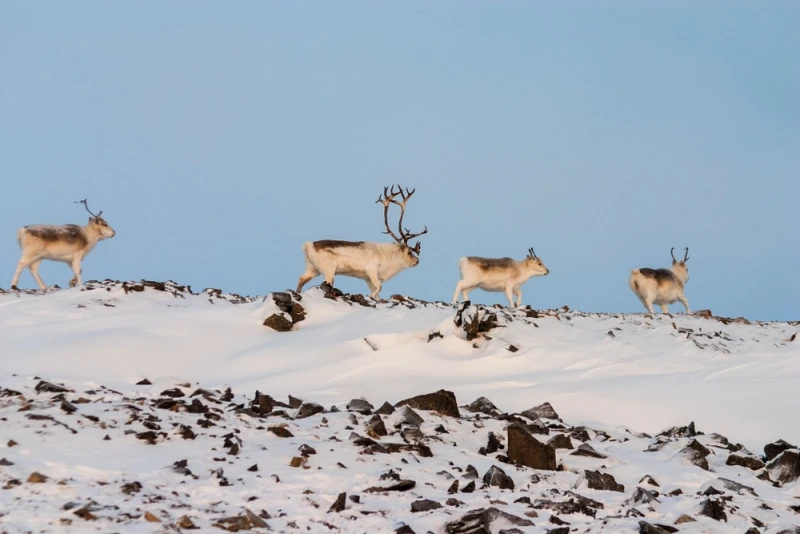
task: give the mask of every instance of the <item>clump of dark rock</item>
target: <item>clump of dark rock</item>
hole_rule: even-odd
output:
[[[679,532],[677,528],[671,526],[658,524],[654,525],[649,523],[645,521],[639,521],[639,534],[670,534],[675,532]]]
[[[568,434],[556,434],[546,443],[551,446],[555,449],[575,449]]]
[[[717,521],[727,521],[726,507],[724,501],[718,498],[711,497],[701,504],[702,508],[698,513],[711,518]]]
[[[349,411],[359,413],[363,415],[371,415],[374,408],[369,402],[364,399],[352,399],[347,405],[346,409]]]
[[[555,470],[557,466],[555,449],[550,445],[541,443],[529,432],[527,428],[519,424],[512,424],[507,427],[508,458],[515,464],[530,467],[534,469],[551,470]]]
[[[393,406],[387,402],[384,402],[375,412],[376,414],[383,415],[390,415],[395,411]]]
[[[549,402],[546,402],[542,404],[521,412],[520,414],[533,420],[542,418],[551,419],[559,419],[558,415]]]
[[[606,459],[607,456],[597,451],[590,445],[585,442],[577,447],[570,455],[589,457],[601,459]]]
[[[376,493],[394,491],[407,491],[412,489],[416,486],[416,482],[412,480],[402,480],[394,484],[389,486],[381,487],[377,486],[368,488],[369,489],[363,490],[367,493]]]
[[[580,487],[584,482],[590,489],[606,491],[624,492],[624,485],[617,483],[615,479],[612,475],[605,473],[600,473],[599,471],[585,470],[580,478],[576,483],[576,487]]]
[[[401,407],[395,421],[395,427],[399,427],[404,424],[407,424],[417,426],[421,425],[425,420],[410,407],[406,405]]]
[[[793,482],[800,479],[800,450],[794,449],[787,449],[780,453],[766,465],[766,469],[769,474],[771,479],[781,484],[785,484]]]
[[[474,480],[465,485],[464,488],[460,490],[463,493],[470,493],[474,492],[476,488],[476,484]]]
[[[483,483],[488,486],[495,486],[504,489],[514,490],[515,486],[512,478],[506,474],[503,470],[496,466],[492,466],[483,476]]]
[[[457,520],[446,523],[444,531],[448,534],[487,534],[493,532],[492,525],[495,521],[501,520],[516,526],[534,526],[534,523],[529,520],[504,512],[494,507],[472,510]]]
[[[726,460],[726,465],[733,466],[739,466],[756,471],[762,469],[765,465],[763,461],[755,456],[749,455],[744,455],[736,453],[731,453]]]
[[[406,405],[419,410],[433,411],[443,415],[459,418],[460,414],[454,393],[450,391],[440,390],[436,392],[417,396],[397,402],[395,408]]]
[[[780,439],[772,443],[765,445],[764,448],[765,458],[767,462],[771,461],[784,451],[790,449],[797,449],[796,446],[789,443],[782,439]]]
[[[327,512],[341,512],[345,509],[346,503],[346,499],[347,497],[346,492],[343,492],[338,495],[336,499]]]
[[[415,513],[420,512],[424,512],[442,508],[442,505],[436,501],[428,499],[421,499],[411,503],[411,511]]]

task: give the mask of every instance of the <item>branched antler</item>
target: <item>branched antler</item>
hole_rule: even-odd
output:
[[[414,193],[415,189],[410,190],[406,187],[405,191],[402,186],[397,186],[398,190],[396,192],[394,184],[390,188],[385,186],[383,195],[375,202],[384,204],[384,221],[387,230],[383,233],[391,236],[397,243],[404,244],[410,248],[418,255],[422,246],[418,241],[413,248],[409,246],[408,242],[413,239],[428,232],[427,226],[425,226],[423,231],[415,234],[403,228],[403,218],[405,213],[406,205],[408,201]],[[400,206],[401,211],[398,224],[399,237],[391,230],[388,219],[388,213],[389,207],[392,203]],[[401,197],[402,201],[395,200],[398,195]]]
[[[83,204],[85,208],[90,214],[91,215],[96,218],[99,218],[102,213],[102,210],[97,214],[92,213],[90,209],[88,207],[87,199],[84,199],[79,201],[75,201],[75,203],[79,203]]]
[[[689,247],[685,248],[685,257],[683,261],[685,262],[688,261],[688,248]]]
[[[532,247],[528,250],[530,258],[536,259],[537,257],[533,248]]]

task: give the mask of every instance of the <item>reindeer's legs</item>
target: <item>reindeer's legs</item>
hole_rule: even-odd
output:
[[[74,258],[71,262],[71,266],[74,276],[69,282],[70,287],[75,287],[80,286],[82,282],[81,277],[81,271],[82,273],[81,264],[81,258]]]
[[[687,315],[691,314],[691,312],[689,306],[688,301],[685,296],[681,295],[678,299],[685,307],[686,313]]]
[[[38,271],[39,266],[42,260],[39,259],[32,262],[28,267],[31,274],[41,289],[44,290],[46,289],[46,286],[39,276]]]
[[[311,262],[306,255],[306,266],[305,271],[299,278],[296,292],[301,293],[304,285],[314,278],[320,275],[320,271],[318,271],[312,262]]]
[[[19,260],[16,269],[11,282],[11,288],[14,289],[16,288],[22,271],[32,263],[32,262],[26,260],[24,256]]]
[[[505,290],[505,294],[509,302],[509,308],[514,308],[513,297],[514,292],[513,291],[513,287],[508,286]]]
[[[667,305],[663,304],[660,305],[663,314],[669,314],[669,311]]]
[[[514,292],[514,293],[517,298],[516,307],[521,307],[522,297],[522,293],[521,288],[517,288]]]
[[[459,293],[463,291],[463,280],[460,280],[457,284],[456,286],[454,295],[452,300],[453,304],[458,302],[458,297]],[[466,301],[466,294],[464,297]]]
[[[648,301],[644,299],[642,299],[642,302],[648,311],[651,315],[654,315],[654,311],[651,303]]]

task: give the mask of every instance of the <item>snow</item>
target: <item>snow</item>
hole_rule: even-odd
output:
[[[692,316],[591,314],[565,309],[538,312],[494,310],[503,326],[472,342],[452,323],[457,310],[452,304],[392,301],[372,307],[325,298],[319,288],[308,289],[300,302],[308,316],[290,332],[275,332],[261,325],[265,318],[279,311],[272,298],[244,298],[217,292],[189,293],[176,285],[127,292],[121,283],[91,282],[80,288],[42,293],[0,292],[0,387],[23,394],[0,396],[0,455],[14,464],[0,468],[0,484],[15,479],[22,483],[0,491],[0,531],[136,532],[152,532],[187,515],[204,530],[221,518],[265,510],[272,530],[321,532],[349,532],[391,532],[405,522],[416,532],[443,532],[444,524],[477,507],[493,506],[520,517],[532,509],[514,501],[525,494],[533,499],[574,488],[584,468],[611,473],[626,489],[621,493],[578,488],[574,491],[605,504],[597,518],[625,514],[637,482],[647,473],[659,481],[660,503],[650,512],[645,505],[635,505],[651,523],[671,524],[684,512],[699,521],[678,526],[682,532],[744,532],[753,516],[773,529],[787,528],[800,520],[788,507],[800,504],[800,483],[777,487],[757,478],[752,470],[723,464],[728,453],[710,433],[718,433],[756,453],[777,438],[800,444],[799,410],[800,340],[789,341],[799,328],[796,323],[744,323]],[[549,400],[564,422],[607,432],[610,440],[597,433],[589,444],[610,458],[601,460],[557,453],[565,472],[536,472],[547,478],[537,485],[530,482],[532,472],[478,454],[489,430],[505,440],[505,422],[493,419],[478,421],[462,408],[462,420],[421,411],[433,458],[421,458],[409,452],[366,455],[349,442],[350,431],[365,435],[365,415],[353,423],[344,408],[351,399],[364,397],[375,406],[442,389],[454,392],[461,406],[485,395],[503,412],[517,413]],[[234,403],[247,405],[256,390],[285,402],[288,395],[342,410],[301,419],[261,418],[234,413],[219,396],[231,387]],[[199,388],[214,392],[221,419],[208,429],[198,426],[198,414],[154,408],[160,392],[177,387],[187,396]],[[724,524],[696,514],[704,498],[695,493],[709,483],[721,491],[717,478],[727,478],[755,489],[758,497],[733,494],[737,509]],[[689,438],[673,440],[656,452],[644,452],[660,431],[692,422],[705,434],[695,439],[712,449],[711,473],[689,463],[681,452]],[[482,476],[494,464],[514,478],[517,490],[486,490],[446,495],[451,480],[437,474],[444,470],[459,478],[468,463]],[[410,491],[371,495],[362,490],[391,482],[378,478],[391,469],[418,484]],[[66,400],[87,399],[74,413],[64,413],[54,395],[33,390],[41,380],[67,387]],[[466,504],[411,515],[409,503],[427,497],[443,504],[451,496]],[[145,431],[144,414],[155,414],[162,435],[150,446],[134,435]],[[558,516],[587,532],[600,532],[600,522],[579,514]],[[327,512],[340,491],[362,496],[360,505],[348,500],[344,513]],[[288,466],[302,443],[316,448],[305,469]],[[518,527],[527,532],[547,532],[549,512],[537,509],[536,527]],[[241,440],[241,452],[228,455],[223,436],[231,432]],[[295,438],[278,438],[265,427],[285,422]],[[184,458],[197,479],[175,473],[170,466]],[[621,517],[616,528],[636,530],[641,518]],[[132,495],[121,494],[120,485],[136,480],[144,489]],[[86,504],[98,520],[86,521],[73,514]],[[49,477],[42,485],[25,482],[33,471]],[[181,439],[177,425],[190,426],[197,438]],[[141,519],[145,510],[164,521],[160,526]],[[30,419],[29,414],[49,415],[78,433],[47,419]],[[398,433],[380,441],[403,443]],[[664,496],[679,487],[685,497]],[[220,486],[219,467],[230,486]],[[433,431],[441,423],[450,434]],[[133,422],[133,405],[142,411]],[[146,377],[153,385],[135,385]],[[384,420],[392,433],[392,416]]]

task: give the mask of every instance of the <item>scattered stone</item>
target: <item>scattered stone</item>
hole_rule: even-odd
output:
[[[443,389],[436,392],[417,396],[397,402],[395,408],[406,405],[419,410],[433,411],[443,415],[459,418],[460,414],[454,393]]]
[[[744,467],[748,469],[756,471],[764,468],[765,464],[762,460],[755,456],[747,455],[743,455],[735,453],[731,453],[726,460],[726,465]]]
[[[393,406],[387,402],[384,402],[379,409],[375,411],[376,414],[381,415],[391,415],[395,410]]]
[[[176,523],[179,528],[188,530],[195,529],[199,529],[194,523],[188,516],[184,515]]]
[[[398,413],[395,417],[395,421],[394,426],[397,428],[404,424],[408,424],[418,426],[424,423],[424,419],[410,407],[404,404],[398,411]]]
[[[68,388],[48,382],[44,381],[40,381],[35,387],[35,391],[38,393],[66,393],[70,391]]]
[[[347,405],[346,410],[359,413],[363,415],[371,415],[374,408],[369,402],[364,399],[352,399]]]
[[[462,489],[461,490],[462,493],[472,493],[476,490],[476,485],[475,481],[471,481]]]
[[[416,534],[411,527],[405,524],[404,524],[398,528],[394,531],[395,533],[396,534]]]
[[[146,378],[143,379],[135,384],[136,385],[152,385],[152,383]]]
[[[696,429],[694,422],[690,422],[690,424],[686,426],[680,427],[674,427],[667,430],[658,435],[671,438],[677,438],[694,437],[700,434]]]
[[[645,521],[639,521],[639,534],[670,534],[678,531],[678,529],[674,527],[663,525],[655,525],[648,523]]]
[[[489,432],[488,437],[488,442],[485,451],[487,454],[491,454],[497,452],[501,447],[500,443],[493,432]]]
[[[631,504],[649,504],[653,502],[659,503],[656,493],[645,489],[640,487],[637,487],[628,502]]]
[[[1,458],[3,459],[0,459],[0,466],[6,467],[8,466],[12,466],[15,464],[5,458]]]
[[[585,482],[589,489],[607,491],[624,492],[624,485],[618,484],[612,475],[604,473],[598,471],[584,470],[583,475],[578,480],[575,485],[576,488],[581,487]]]
[[[347,497],[346,492],[341,492],[338,496],[334,502],[329,509],[328,512],[341,512],[345,510],[346,502]]]
[[[549,402],[546,402],[542,404],[521,412],[520,415],[524,416],[532,420],[543,418],[550,419],[559,419],[558,415]]]
[[[302,456],[307,458],[308,456],[313,455],[317,453],[315,449],[307,444],[302,444],[298,449]]]
[[[304,402],[300,406],[296,415],[295,416],[296,419],[301,419],[305,418],[324,412],[324,407],[316,403]]]
[[[707,471],[709,470],[709,466],[708,462],[706,458],[707,454],[703,454],[698,448],[688,446],[683,449],[680,452],[689,462]],[[696,441],[693,443],[697,443]]]
[[[718,498],[711,497],[701,504],[702,508],[698,513],[711,518],[717,521],[727,521],[727,516],[724,502]]]
[[[28,483],[33,483],[37,484],[44,483],[48,480],[48,477],[42,474],[37,472],[32,472],[29,476],[27,480]]]
[[[380,415],[375,414],[366,424],[366,428],[372,431],[376,435],[381,437],[389,435],[384,422]]]
[[[601,459],[606,459],[607,456],[597,451],[590,445],[586,443],[582,443],[584,444],[579,445],[577,449],[571,453],[571,455],[589,457]]]
[[[247,471],[250,472],[258,472],[258,466],[259,465],[255,464],[254,465],[248,468]]]
[[[533,522],[505,512],[493,507],[474,510],[469,512],[457,520],[446,523],[444,531],[448,534],[490,534],[492,531],[492,523],[499,520],[510,523],[516,526],[534,526]]]
[[[682,524],[692,522],[696,522],[696,519],[692,518],[692,517],[685,514],[682,514],[675,522],[675,524]]]
[[[740,495],[748,494],[754,496],[758,496],[753,488],[725,478],[719,478],[715,480],[705,483],[699,490],[701,493],[716,486],[723,487],[728,490],[736,493]]]
[[[393,485],[385,487],[372,487],[363,491],[369,493],[376,493],[392,491],[407,491],[414,488],[416,486],[416,482],[412,480],[402,480],[397,483]]]
[[[771,461],[784,451],[790,449],[797,449],[796,446],[789,443],[782,439],[780,439],[764,446],[764,450],[766,461],[767,462]]]
[[[769,474],[771,479],[782,484],[792,483],[800,477],[800,451],[796,449],[787,449],[780,453],[766,465],[766,469]]]
[[[233,532],[237,532],[241,530],[249,530],[253,528],[269,528],[268,524],[260,517],[245,507],[245,515],[230,517],[219,519],[213,526],[225,530]]]
[[[646,484],[657,487],[660,487],[658,483],[649,475],[645,475],[639,482],[641,484]]]
[[[475,413],[482,413],[486,415],[495,416],[502,413],[488,398],[484,397],[480,397],[464,408],[469,411]]]
[[[565,434],[556,434],[546,443],[555,449],[575,449],[572,443],[569,435]]]
[[[286,427],[278,426],[269,426],[267,430],[272,433],[279,437],[284,438],[290,438],[294,436]]]
[[[496,486],[502,489],[514,490],[515,487],[513,479],[509,476],[501,469],[493,465],[483,476],[483,483],[489,486]]]
[[[147,510],[144,515],[144,519],[148,522],[158,523],[162,522],[161,519],[156,516]]]
[[[454,494],[458,492],[459,486],[459,482],[456,478],[450,486],[447,491],[448,494]]]
[[[551,445],[543,444],[533,437],[527,429],[521,425],[516,423],[507,426],[508,440],[508,458],[515,464],[543,470],[556,470],[556,455],[555,450]]]
[[[297,468],[305,466],[307,462],[307,458],[300,456],[302,457],[293,457],[290,462],[289,465],[292,467]]]
[[[464,471],[464,475],[461,477],[468,479],[475,479],[479,478],[479,475],[476,468],[472,465],[468,465],[465,469]]]
[[[73,514],[87,521],[93,521],[97,519],[97,518],[89,509],[88,505],[86,505],[73,512]]]
[[[411,511],[415,513],[418,512],[424,512],[442,508],[441,504],[435,501],[428,499],[421,499],[423,500],[418,500],[411,503]]]
[[[134,481],[134,482],[123,484],[120,489],[121,492],[125,494],[130,495],[138,493],[142,489],[142,485],[138,481]]]
[[[287,332],[292,330],[293,324],[291,320],[286,317],[284,313],[276,313],[271,315],[263,321],[263,326],[270,328],[278,332]]]

